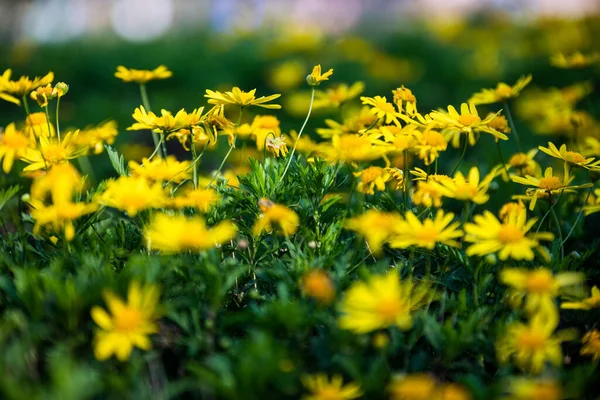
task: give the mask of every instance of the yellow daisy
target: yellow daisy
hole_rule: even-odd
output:
[[[470,169],[467,179],[459,170],[452,180],[443,180],[440,182],[435,182],[440,186],[440,190],[445,197],[452,198],[463,201],[470,201],[477,204],[483,204],[488,201],[489,197],[487,191],[496,173],[497,172],[493,171],[480,181],[480,174],[477,167],[473,167]]]
[[[427,218],[422,222],[410,211],[406,212],[405,220],[396,224],[392,237],[389,239],[390,247],[395,248],[406,248],[411,246],[415,246],[429,249],[433,249],[437,243],[455,247],[460,247],[456,239],[463,236],[463,232],[457,228],[461,224],[458,222],[451,223],[454,217],[453,213],[444,214],[443,210],[438,210],[434,218]]]
[[[360,386],[353,382],[344,385],[342,377],[339,375],[334,375],[330,380],[326,374],[320,373],[318,374],[302,376],[302,382],[305,388],[310,391],[310,394],[303,396],[303,400],[348,400],[360,397],[362,393]]]
[[[485,132],[490,134],[497,139],[508,140],[506,135],[493,129],[489,126],[489,122],[493,120],[499,113],[490,115],[482,120],[479,116],[476,108],[474,104],[462,103],[460,109],[460,115],[452,105],[448,106],[448,112],[436,111],[432,111],[430,114],[431,119],[447,130],[448,134],[452,139],[454,147],[458,147],[461,133],[468,134],[469,143],[472,147],[475,143],[475,137],[472,135],[477,132]]]
[[[600,60],[600,54],[596,53],[585,55],[580,52],[576,52],[567,56],[562,53],[554,54],[550,59],[550,63],[554,66],[559,68],[568,69],[583,68],[596,63]]]
[[[296,232],[299,226],[299,217],[294,211],[283,205],[277,204],[267,199],[263,198],[259,200],[259,208],[261,213],[255,223],[252,231],[254,236],[260,236],[263,231],[270,233],[273,231],[273,227],[276,225],[284,236],[291,236]]]
[[[592,331],[586,333],[582,339],[582,347],[580,353],[582,355],[589,355],[593,356],[593,361],[598,361],[600,358],[600,332],[594,328]]]
[[[562,389],[555,381],[547,379],[537,379],[522,377],[511,378],[506,384],[508,395],[502,399],[509,400],[562,400],[563,398]]]
[[[16,104],[20,104],[16,100],[28,95],[34,90],[39,87],[48,85],[54,80],[54,73],[50,72],[42,77],[35,77],[32,79],[26,76],[21,76],[18,80],[14,81],[10,80],[12,72],[9,68],[2,75],[0,79],[0,92],[15,96],[11,98],[1,97],[5,100],[10,101]]]
[[[172,77],[172,73],[165,65],[161,65],[153,70],[141,70],[129,68],[122,66],[118,66],[114,76],[126,82],[134,82],[140,84],[144,84],[152,80],[166,79]]]
[[[256,89],[246,92],[242,91],[239,87],[233,87],[233,89],[224,93],[207,89],[204,97],[209,98],[208,103],[216,105],[239,105],[240,107],[253,106],[251,105],[269,109],[280,109],[282,106],[275,104],[265,104],[280,97],[280,94],[275,94],[267,96],[263,96],[258,98],[255,97]]]
[[[393,233],[397,224],[401,222],[402,218],[398,214],[383,212],[371,209],[360,215],[346,220],[343,228],[357,232],[360,236],[364,237],[369,249],[375,254],[380,254],[383,245]]]
[[[5,173],[8,174],[12,168],[15,159],[19,159],[24,156],[27,151],[30,147],[32,143],[29,137],[28,137],[21,132],[17,130],[14,123],[7,125],[4,131],[0,133],[0,158],[2,161],[2,168]]]
[[[65,135],[61,141],[55,138],[50,138],[43,136],[39,136],[39,143],[37,148],[31,148],[27,149],[21,159],[30,165],[23,169],[24,172],[35,171],[43,169],[48,169],[52,166],[76,158],[85,154],[86,148],[77,145],[76,141],[79,131],[74,131]]]
[[[384,123],[389,124],[393,122],[398,126],[400,125],[398,118],[400,114],[398,112],[393,103],[388,103],[386,97],[379,96],[371,97],[364,97],[360,97],[362,104],[371,106],[371,113],[375,115],[377,118],[381,119]]]
[[[593,308],[600,308],[600,290],[598,286],[594,286],[591,290],[591,296],[580,301],[574,302],[563,302],[561,305],[561,309],[566,309],[589,310]]]
[[[133,217],[140,211],[153,208],[161,208],[167,205],[169,201],[167,194],[160,181],[152,183],[143,177],[131,176],[122,176],[115,180],[109,180],[106,186],[106,190],[98,196],[97,201],[101,204],[106,206],[113,207],[126,212]]]
[[[474,94],[467,102],[476,105],[485,104],[489,104],[506,101],[511,98],[517,97],[522,90],[531,82],[532,76],[529,74],[518,79],[516,83],[512,86],[502,82],[498,84],[495,89],[484,89],[480,92]]]
[[[147,158],[143,158],[141,164],[134,161],[129,161],[129,167],[132,176],[141,177],[147,179],[148,181],[165,182],[171,182],[180,183],[191,178],[191,161],[179,161],[173,156],[169,156],[166,158],[155,158],[152,160],[148,160]]]
[[[561,145],[559,150],[552,142],[548,142],[548,148],[541,146],[540,145],[538,149],[551,156],[562,160],[570,165],[582,167],[591,170],[596,171],[600,171],[600,160],[594,162],[595,159],[593,157],[587,158],[581,154],[577,152],[572,151],[568,151],[565,144]]]
[[[315,66],[314,65],[312,72],[306,78],[307,83],[311,86],[319,86],[322,81],[328,80],[333,73],[333,69],[329,69],[326,73],[322,73],[322,69],[320,64]]]

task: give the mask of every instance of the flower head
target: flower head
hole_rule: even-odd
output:
[[[172,200],[173,207],[178,208],[182,208],[189,207],[194,208],[203,213],[207,213],[210,209],[218,203],[221,198],[219,194],[213,189],[193,189],[193,188],[185,191],[183,195],[175,196]]]
[[[452,180],[444,180],[438,183],[441,192],[445,197],[454,198],[463,201],[470,201],[479,204],[483,204],[488,201],[489,197],[487,191],[496,173],[493,171],[480,181],[480,174],[478,168],[474,166],[469,171],[468,177],[465,177],[459,170]]]
[[[396,325],[402,330],[408,330],[412,328],[413,320],[412,313],[433,300],[434,295],[428,284],[416,284],[411,281],[401,282],[397,271],[392,271],[384,275],[374,275],[366,282],[360,281],[355,283],[345,292],[343,301],[339,304],[341,315],[338,320],[340,328],[350,330],[357,334],[362,334]]]
[[[7,93],[14,96],[18,99],[30,94],[31,92],[39,87],[48,85],[54,80],[54,73],[50,72],[42,77],[35,77],[32,79],[26,76],[21,76],[18,80],[14,81],[10,80],[12,72],[10,69],[5,71],[0,79],[0,93]],[[0,97],[14,103],[19,104],[18,100],[16,101],[4,97]]]
[[[356,82],[350,86],[344,83],[328,88],[324,91],[316,91],[313,107],[315,109],[328,107],[332,107],[336,108],[343,104],[344,104],[353,99],[363,92],[365,86],[363,82]]]
[[[23,169],[24,172],[41,170],[42,169],[48,169],[52,166],[76,158],[85,154],[86,149],[77,145],[76,141],[79,131],[66,134],[61,141],[55,138],[50,138],[43,136],[39,136],[39,143],[37,148],[28,148],[21,159],[30,165]]]
[[[561,305],[561,309],[566,309],[589,310],[593,308],[600,308],[600,290],[597,286],[593,286],[591,290],[591,295],[589,297],[577,302],[563,302]]]
[[[287,146],[285,142],[285,136],[279,136],[274,138],[268,138],[266,141],[266,150],[278,157],[285,157],[288,152]]]
[[[600,54],[596,53],[585,55],[580,52],[576,52],[572,54],[567,56],[562,53],[555,54],[550,58],[550,62],[553,66],[564,69],[568,69],[583,68],[596,63],[600,60]]]
[[[460,247],[456,239],[463,236],[463,232],[458,229],[459,222],[452,223],[454,216],[453,212],[445,214],[442,210],[438,210],[434,218],[425,218],[422,223],[411,211],[406,211],[405,220],[396,224],[394,232],[390,240],[390,246],[394,248],[406,248],[411,246],[415,246],[429,249],[433,249],[437,243],[455,247]]]
[[[594,162],[595,158],[586,158],[581,154],[577,152],[573,151],[568,151],[565,144],[561,145],[559,150],[552,142],[548,142],[548,148],[539,145],[539,150],[555,158],[563,160],[564,162],[574,166],[582,167],[591,170],[596,171],[600,171],[600,160]]]
[[[150,160],[143,158],[141,164],[134,161],[129,161],[129,167],[132,176],[143,177],[149,181],[164,182],[173,182],[178,183],[191,178],[191,161],[179,161],[173,156],[169,156],[165,158],[157,158]]]
[[[297,231],[299,224],[299,217],[294,211],[283,205],[277,204],[267,199],[261,198],[259,201],[259,208],[261,212],[253,227],[253,235],[258,236],[265,231],[269,233],[273,231],[273,227],[276,225],[284,236],[291,236]]]
[[[146,229],[144,235],[149,249],[155,250],[159,250],[166,253],[176,253],[184,251],[198,251],[207,250],[230,240],[235,236],[237,229],[235,225],[229,221],[223,221],[211,228],[206,227],[204,219],[201,217],[188,218],[182,215],[172,216],[162,213],[157,215]]]
[[[53,124],[49,123],[48,122],[45,112],[36,112],[28,115],[25,121],[24,134],[35,137],[40,137],[44,136],[47,137],[51,136],[55,136],[55,130]]]
[[[344,224],[345,229],[356,231],[359,235],[364,237],[367,244],[372,252],[378,254],[381,252],[382,246],[390,237],[393,233],[397,224],[401,222],[402,218],[398,214],[382,212],[376,210],[370,209],[363,214],[346,220]]]
[[[98,202],[106,206],[113,207],[126,212],[133,217],[140,211],[152,208],[160,208],[168,204],[168,198],[165,190],[160,182],[152,183],[143,177],[135,176],[122,176],[115,180],[108,181],[106,189],[98,198]]]
[[[172,73],[165,65],[161,65],[153,70],[142,70],[127,68],[123,66],[118,66],[114,76],[126,82],[134,82],[140,84],[144,84],[148,82],[153,80],[166,79],[172,77]]]
[[[325,305],[331,304],[335,297],[336,293],[335,287],[331,279],[327,273],[319,269],[314,269],[303,275],[302,282],[302,290],[306,295],[315,299],[319,303]]]
[[[563,399],[562,391],[560,386],[555,381],[546,379],[537,379],[522,377],[510,379],[507,383],[508,391],[509,395],[504,399],[509,400],[559,400]]]
[[[265,104],[280,97],[280,94],[275,94],[267,96],[263,96],[258,98],[255,97],[256,89],[246,92],[242,91],[239,87],[233,87],[233,89],[224,93],[207,89],[204,97],[209,98],[208,103],[216,105],[238,105],[241,107],[251,106],[252,105],[269,109],[280,109],[282,106],[275,104]]]
[[[531,75],[522,76],[513,86],[511,86],[503,82],[499,83],[495,89],[484,89],[480,92],[476,93],[470,98],[468,102],[475,105],[496,103],[505,101],[511,98],[518,96],[521,91],[531,82],[532,77]]]
[[[582,346],[580,354],[583,355],[589,355],[593,356],[593,360],[596,361],[600,359],[600,332],[594,328],[592,331],[586,333],[582,339]]]
[[[135,109],[132,116],[137,122],[126,129],[129,130],[141,130],[148,129],[161,134],[173,132],[184,128],[188,128],[201,122],[201,114],[204,108],[194,109],[189,115],[183,108],[174,116],[168,111],[162,108],[160,117],[150,111],[146,111],[143,105]]]
[[[94,342],[94,352],[97,359],[103,361],[114,355],[121,361],[128,360],[134,347],[138,347],[142,350],[149,350],[151,346],[150,335],[159,331],[156,321],[158,316],[157,309],[160,293],[158,287],[151,285],[142,286],[134,280],[129,286],[128,295],[126,302],[110,291],[104,291],[104,298],[109,312],[98,306],[93,307],[91,311],[92,318],[99,328],[96,334]]]
[[[111,145],[113,144],[118,133],[116,121],[112,120],[111,121],[107,121],[95,126],[88,126],[81,130],[75,140],[78,145],[86,148],[96,154],[102,153],[105,144]]]
[[[360,98],[363,104],[371,106],[371,113],[375,115],[377,118],[381,119],[384,123],[389,124],[393,122],[399,126],[400,124],[398,118],[400,115],[393,103],[388,103],[386,97],[379,96],[371,97],[364,97],[364,96]]]
[[[31,92],[30,97],[37,102],[40,107],[47,107],[49,100],[55,98],[57,94],[54,90],[50,83],[45,86],[42,86]]]
[[[362,393],[360,386],[352,382],[348,384],[344,385],[342,377],[338,375],[334,375],[330,380],[326,374],[319,373],[314,375],[306,375],[302,377],[302,382],[306,389],[310,390],[310,395],[305,395],[302,400],[350,400],[360,397]]]
[[[321,64],[314,66],[312,72],[307,76],[306,80],[309,86],[319,86],[322,81],[328,80],[333,73],[333,69],[329,69],[326,73],[322,73]]]
[[[464,224],[466,234],[465,241],[473,243],[467,248],[466,252],[468,256],[478,255],[483,256],[498,252],[500,260],[505,260],[509,258],[516,260],[533,260],[534,256],[533,250],[537,249],[547,258],[547,251],[539,244],[539,240],[551,240],[555,237],[550,232],[528,233],[533,225],[537,222],[536,217],[527,221],[526,210],[522,210],[509,215],[502,223],[490,211],[484,211],[483,215],[476,215],[473,223]]]
[[[0,159],[2,159],[2,168],[5,173],[8,174],[12,168],[15,159],[19,159],[24,156],[27,151],[31,146],[32,142],[31,139],[16,129],[15,124],[13,122],[7,126],[3,132],[0,132]]]
[[[428,375],[419,373],[414,374],[396,376],[389,385],[387,389],[390,394],[391,400],[469,400],[472,398],[470,393],[461,385],[454,383],[446,383],[438,382]]]
[[[482,120],[479,116],[475,104],[462,103],[460,109],[460,115],[452,105],[448,106],[448,112],[438,111],[432,111],[430,114],[432,120],[451,133],[465,133],[469,135],[469,139],[471,146],[476,142],[472,138],[471,134],[477,132],[485,132],[490,134],[497,139],[508,140],[506,135],[491,128],[489,124],[498,114],[493,114]]]

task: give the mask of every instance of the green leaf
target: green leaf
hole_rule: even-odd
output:
[[[123,155],[118,153],[115,149],[108,145],[105,145],[105,147],[111,163],[116,172],[121,176],[127,176],[127,170],[125,166],[125,161]]]
[[[10,199],[17,194],[20,189],[20,185],[15,185],[3,190],[0,190],[0,210],[4,209],[3,208]]]

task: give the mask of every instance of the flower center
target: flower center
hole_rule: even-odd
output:
[[[61,145],[56,144],[46,147],[43,151],[43,157],[46,162],[53,164],[63,161],[67,158],[67,154],[64,148]]]
[[[508,244],[515,243],[520,241],[524,238],[524,234],[521,229],[513,225],[507,224],[509,225],[503,225],[498,233],[498,240],[504,244]]]
[[[28,139],[24,136],[19,134],[5,134],[1,136],[1,144],[7,147],[16,149],[27,148],[29,147],[29,143]]]
[[[466,126],[470,126],[476,123],[481,121],[480,117],[470,114],[464,114],[459,116],[459,121],[462,125]]]
[[[123,333],[129,333],[139,328],[142,322],[142,316],[140,312],[134,308],[126,306],[123,310],[120,311],[118,315],[115,315],[115,328],[118,332]]]
[[[585,163],[586,160],[584,156],[579,153],[571,151],[567,151],[566,154],[565,159],[569,162],[576,164],[581,164]]]
[[[496,89],[496,94],[501,97],[506,98],[510,97],[512,93],[512,87],[504,83],[499,83]]]
[[[547,177],[540,179],[539,186],[542,189],[551,190],[555,190],[560,188],[563,186],[559,178],[554,176],[550,176],[552,177]]]
[[[548,293],[552,291],[554,283],[554,279],[552,275],[549,271],[543,270],[538,270],[530,273],[526,283],[526,286],[529,292],[538,293]]]
[[[529,157],[524,153],[517,153],[510,158],[509,163],[511,166],[516,167],[522,167],[527,166],[527,165],[529,161]]]
[[[538,350],[543,348],[546,342],[546,338],[543,335],[536,331],[530,330],[526,330],[519,336],[518,341],[519,347],[524,350]]]
[[[381,176],[382,169],[378,167],[370,167],[364,170],[361,176],[361,181],[365,183],[371,182],[375,180],[380,176]]]
[[[319,389],[318,393],[313,397],[322,400],[340,400],[345,398],[345,397],[340,391],[340,389],[332,386],[328,386],[320,389]]]
[[[404,304],[400,299],[396,298],[387,298],[380,301],[376,309],[377,315],[387,323],[393,323],[399,315],[407,310]]]
[[[423,228],[416,232],[416,237],[420,242],[429,243],[435,243],[437,240],[439,234],[435,227],[431,226],[424,226]]]
[[[423,137],[425,144],[433,147],[446,148],[447,144],[443,137],[440,133],[433,131],[428,131],[424,133]]]

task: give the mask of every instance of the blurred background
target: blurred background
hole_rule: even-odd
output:
[[[549,57],[557,53],[600,51],[600,1],[589,0],[254,0],[0,0],[0,70],[13,69],[13,80],[22,75],[41,76],[52,70],[56,75],[55,81],[66,81],[71,91],[61,102],[61,125],[80,128],[110,119],[118,121],[119,134],[116,144],[131,159],[140,158],[149,149],[127,145],[133,143],[150,146],[152,142],[147,132],[131,132],[124,129],[133,122],[130,114],[141,102],[137,85],[124,83],[113,77],[117,65],[150,70],[163,63],[174,72],[173,78],[149,83],[148,89],[153,109],[190,110],[205,104],[204,89],[229,90],[235,85],[247,90],[258,88],[258,95],[281,93],[284,108],[274,113],[281,121],[283,132],[298,128],[308,108],[308,90],[304,78],[316,63],[336,70],[330,85],[360,81],[365,83],[364,96],[391,95],[391,90],[401,85],[409,87],[417,97],[419,110],[423,112],[464,101],[481,88],[494,87],[502,80],[511,84],[522,74],[533,73],[532,87],[558,87],[584,80],[598,86],[598,70],[561,70],[550,66]],[[0,127],[23,118],[23,110],[4,101],[0,106]],[[340,110],[316,109],[317,117],[310,120],[309,135],[323,125],[323,118],[341,119]],[[217,151],[202,161],[208,169],[222,158]],[[593,94],[586,104],[593,116],[600,107]],[[106,154],[91,156],[92,162],[107,168]],[[178,143],[169,142],[170,153],[182,151]],[[517,128],[527,129],[520,120]]]

